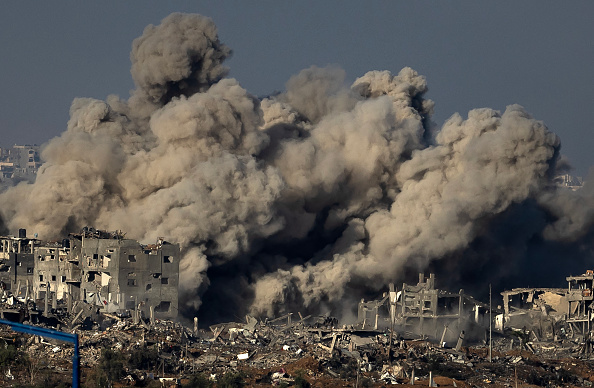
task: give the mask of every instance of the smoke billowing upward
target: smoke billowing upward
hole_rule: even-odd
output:
[[[513,104],[502,113],[489,109],[475,109],[464,117],[455,113],[440,129],[430,120],[434,103],[424,97],[428,89],[425,78],[407,67],[395,75],[387,71],[371,71],[346,86],[344,71],[335,67],[306,69],[288,80],[285,92],[259,100],[228,77],[224,62],[231,50],[219,41],[213,21],[199,15],[171,14],[158,26],[149,26],[133,44],[131,70],[136,87],[127,101],[111,95],[106,101],[83,98],[73,100],[66,132],[48,143],[41,154],[44,161],[34,184],[22,183],[0,195],[0,225],[15,231],[22,226],[48,240],[87,225],[109,230],[122,229],[131,237],[148,243],[160,236],[181,244],[184,255],[179,268],[185,314],[199,314],[205,321],[229,318],[244,313],[272,315],[288,310],[341,312],[343,299],[355,300],[421,270],[433,269],[455,288],[481,289],[474,274],[497,284],[509,284],[527,264],[564,271],[562,252],[570,252],[572,262],[583,266],[593,255],[594,191],[588,185],[578,192],[559,190],[550,183],[557,169],[567,169],[567,162],[559,156],[560,140],[541,122],[534,119],[521,107]]]

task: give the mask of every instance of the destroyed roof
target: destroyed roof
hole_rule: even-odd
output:
[[[121,231],[115,231],[111,232],[97,229],[90,227],[84,227],[79,234],[71,233],[68,235],[76,238],[80,238],[85,237],[83,238],[102,239],[124,239],[126,234]]]
[[[523,293],[538,292],[546,292],[561,293],[565,293],[567,290],[563,288],[514,288],[514,289],[501,292],[500,294],[503,296],[510,295],[515,295]]]

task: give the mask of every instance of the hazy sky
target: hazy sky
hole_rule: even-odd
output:
[[[251,93],[261,96],[283,88],[290,76],[309,66],[337,65],[346,70],[349,83],[369,70],[389,70],[396,74],[403,66],[410,66],[427,77],[430,90],[427,97],[436,102],[434,119],[439,125],[456,111],[465,116],[471,108],[488,107],[500,110],[515,102],[522,105],[562,138],[562,151],[582,176],[594,163],[594,136],[591,129],[592,119],[587,107],[594,103],[594,22],[594,2],[510,1],[485,2],[467,1],[324,1],[201,1],[3,2],[0,9],[0,86],[0,145],[43,143],[65,130],[71,101],[76,97],[104,98],[111,93],[126,97],[134,86],[130,74],[129,53],[133,39],[141,35],[146,24],[157,24],[172,11],[193,12],[212,17],[219,29],[219,38],[235,52],[227,63],[233,76]]]

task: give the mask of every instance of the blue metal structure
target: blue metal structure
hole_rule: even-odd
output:
[[[0,319],[0,324],[5,324],[10,326],[14,331],[46,337],[74,344],[73,363],[72,386],[74,388],[79,388],[79,367],[80,363],[79,356],[79,349],[78,334],[72,334],[50,329],[18,323]]]

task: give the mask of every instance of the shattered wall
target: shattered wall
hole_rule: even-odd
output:
[[[80,242],[80,254],[82,274],[81,281],[81,299],[89,303],[102,306],[106,312],[119,312],[139,310],[148,318],[151,313],[151,308],[154,308],[154,317],[160,319],[174,319],[178,314],[179,260],[179,247],[165,242],[151,247],[142,246],[137,241],[128,239],[109,239],[83,238]]]
[[[0,237],[0,274],[1,288],[11,292],[14,296],[24,297],[32,290],[34,279],[34,252],[39,243],[34,239],[29,239],[25,236],[21,237],[13,237],[8,236],[4,237]]]
[[[222,321],[247,312],[263,316],[297,309],[346,315],[343,298],[357,300],[384,287],[388,282],[413,280],[419,270],[430,269],[458,288],[484,291],[487,282],[509,286],[509,281],[555,275],[556,252],[564,252],[577,267],[591,254],[594,195],[587,182],[579,192],[563,191],[551,185],[560,151],[560,139],[521,107],[512,104],[502,112],[483,108],[452,116],[440,129],[430,120],[434,102],[425,98],[428,88],[426,79],[408,67],[396,73],[372,70],[349,84],[344,71],[334,67],[309,67],[290,79],[281,94],[257,99],[227,75],[223,62],[231,52],[219,39],[214,21],[199,15],[172,14],[134,41],[131,54],[132,74],[136,87],[127,100],[111,95],[104,101],[87,98],[74,99],[66,132],[50,141],[41,153],[44,161],[34,184],[21,184],[0,195],[0,216],[10,230],[25,226],[44,240],[91,224],[106,230],[122,229],[141,242],[154,241],[159,236],[167,236],[183,247],[180,263],[181,310],[188,318],[198,314],[202,322]]]

